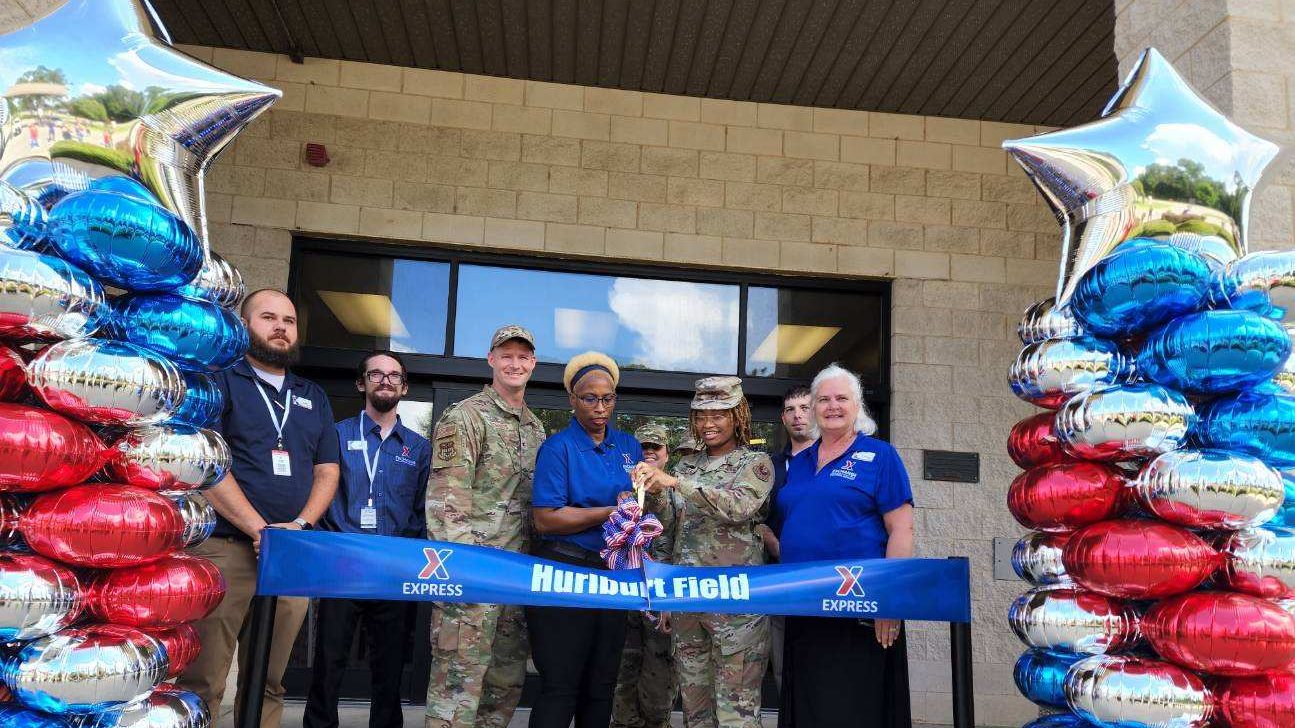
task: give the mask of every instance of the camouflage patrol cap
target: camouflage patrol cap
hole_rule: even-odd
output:
[[[649,444],[669,447],[669,439],[665,428],[658,424],[650,423],[641,426],[634,431],[634,438],[644,445]]]
[[[690,432],[684,434],[680,441],[671,452],[678,453],[682,453],[699,452],[702,448]]]
[[[507,341],[515,339],[525,342],[533,351],[535,348],[535,342],[532,334],[529,330],[522,326],[514,324],[509,324],[501,327],[495,331],[491,339],[490,351],[492,351],[499,346]]]
[[[735,376],[714,376],[697,380],[695,395],[690,408],[696,410],[727,410],[738,406],[744,397],[740,378]]]

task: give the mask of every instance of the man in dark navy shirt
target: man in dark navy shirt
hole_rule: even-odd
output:
[[[425,537],[424,500],[431,463],[431,443],[403,424],[395,408],[408,390],[405,365],[398,355],[389,351],[373,351],[363,359],[357,370],[356,388],[364,394],[365,406],[357,416],[336,423],[341,449],[341,477],[337,494],[325,517],[324,527],[335,531],[415,538]],[[399,728],[402,724],[400,689],[407,634],[408,603],[399,601],[320,599],[317,608],[316,637],[312,680],[303,721],[304,728],[338,728],[337,708],[340,688],[357,622],[363,618],[367,635],[371,680],[369,728]]]
[[[215,429],[222,433],[233,454],[232,472],[205,493],[219,516],[213,536],[194,551],[216,564],[228,584],[225,598],[212,613],[196,624],[202,646],[200,654],[178,679],[180,687],[194,691],[205,701],[214,721],[219,711],[236,643],[245,627],[255,586],[259,542],[263,528],[309,529],[321,518],[334,497],[338,480],[338,440],[331,409],[323,388],[289,371],[298,354],[297,316],[293,302],[281,291],[265,288],[247,295],[239,312],[248,329],[250,345],[244,361],[212,377],[223,393],[224,409]],[[284,690],[282,680],[292,647],[307,612],[307,598],[278,598],[260,728],[279,728]]]

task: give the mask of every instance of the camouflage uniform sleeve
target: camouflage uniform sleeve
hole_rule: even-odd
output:
[[[644,507],[646,511],[656,516],[662,526],[662,532],[654,540],[649,551],[650,555],[659,561],[668,562],[673,561],[674,551],[674,545],[678,523],[678,509],[667,491],[655,493],[649,493],[645,499]]]
[[[461,543],[475,543],[471,522],[473,507],[473,487],[480,450],[481,430],[479,421],[463,408],[455,407],[444,414],[434,429],[431,470],[426,493],[426,520],[428,537],[433,540]]]
[[[765,506],[773,483],[773,471],[770,458],[762,453],[755,453],[753,457],[747,457],[732,480],[718,487],[700,487],[697,481],[687,478],[681,478],[676,489],[682,499],[705,514],[731,524],[739,524],[756,519]]]

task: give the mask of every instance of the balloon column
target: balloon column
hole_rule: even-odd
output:
[[[1013,558],[1018,574],[1035,586],[1010,607],[1009,623],[1028,648],[1017,664],[1016,681],[1023,694],[1043,707],[1067,711],[1032,725],[1265,728],[1295,724],[1295,612],[1280,602],[1295,596],[1295,532],[1282,528],[1295,523],[1295,381],[1290,366],[1295,308],[1295,253],[1246,253],[1246,218],[1251,191],[1277,147],[1240,129],[1199,98],[1157,51],[1147,50],[1097,122],[1003,144],[1043,193],[1063,224],[1063,258],[1056,296],[1029,308],[1019,329],[1024,347],[1008,377],[1016,395],[1049,411],[1023,419],[1009,434],[1009,454],[1025,471],[1010,485],[1008,509],[1031,533],[1019,541]]]
[[[17,61],[0,69],[0,84],[8,89],[0,117],[0,558],[0,719],[5,725],[96,726],[148,725],[152,728],[207,728],[212,722],[198,696],[163,685],[195,659],[201,647],[191,623],[207,615],[224,598],[225,582],[213,563],[184,552],[210,535],[215,513],[199,492],[220,480],[232,465],[229,447],[212,427],[224,404],[210,374],[238,362],[248,345],[247,333],[233,309],[245,291],[238,271],[207,249],[201,178],[209,163],[243,127],[280,95],[275,90],[228,75],[172,49],[143,0],[72,0],[33,25],[0,37],[0,52]]]

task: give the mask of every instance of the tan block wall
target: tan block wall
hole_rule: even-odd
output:
[[[1027,304],[1048,294],[1057,267],[1058,229],[1027,181],[998,147],[1002,139],[1036,132],[1028,126],[699,99],[313,59],[300,66],[283,57],[208,48],[186,48],[206,61],[284,89],[283,101],[243,133],[207,176],[212,245],[241,268],[252,286],[285,284],[292,230],[422,245],[450,245],[534,253],[778,272],[894,278],[892,434],[911,469],[918,506],[918,542],[922,555],[967,555],[973,559],[977,714],[981,724],[1017,725],[1038,712],[1014,692],[1010,672],[1020,647],[1003,622],[1006,608],[1022,584],[991,579],[991,538],[1019,533],[1003,505],[1014,467],[1003,452],[1009,426],[1030,411],[1008,392],[1004,373],[1017,348],[1013,327]],[[951,721],[947,628],[917,623],[911,641],[915,717],[924,722]],[[919,463],[923,447],[980,452],[983,483],[967,485],[921,481]],[[319,170],[301,161],[304,142],[324,143],[333,162]]]

